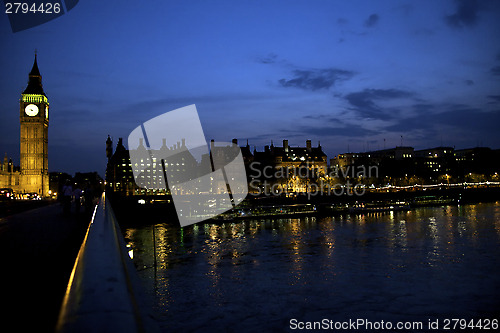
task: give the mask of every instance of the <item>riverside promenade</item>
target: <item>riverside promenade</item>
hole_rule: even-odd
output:
[[[0,312],[0,332],[54,332],[60,308],[63,300],[74,263],[91,219],[91,214],[86,214],[82,206],[79,215],[75,213],[74,202],[69,216],[64,215],[60,203],[56,202],[45,206],[21,212],[17,209],[15,214],[0,218],[0,281],[2,308]]]

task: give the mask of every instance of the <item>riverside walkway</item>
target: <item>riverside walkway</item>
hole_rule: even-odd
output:
[[[91,214],[86,214],[81,206],[80,214],[76,214],[74,205],[69,216],[63,214],[62,207],[58,202],[47,206],[16,213],[0,219],[0,286],[1,290],[0,331],[5,332],[54,332],[61,305],[63,300],[74,263],[91,219]]]

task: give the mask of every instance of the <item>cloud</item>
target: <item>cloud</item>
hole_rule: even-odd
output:
[[[258,56],[257,61],[264,64],[271,64],[275,63],[278,57],[275,53],[271,53],[264,57],[259,57]]]
[[[301,117],[304,119],[313,120],[317,121],[318,125],[311,126],[307,125],[299,126],[297,129],[297,133],[317,136],[330,137],[340,136],[347,137],[363,137],[376,134],[378,133],[370,129],[366,129],[359,125],[346,123],[339,119],[338,115],[324,114],[317,115],[308,115]]]
[[[303,116],[304,119],[321,120],[319,121],[325,122],[329,122],[342,123],[338,118],[331,115],[322,114],[320,115],[309,115]]]
[[[422,113],[417,116],[400,120],[397,124],[386,127],[387,131],[402,133],[418,130],[426,130],[430,132],[437,128],[441,128],[444,126],[451,126],[460,130],[464,133],[471,132],[475,132],[483,134],[491,134],[491,136],[498,136],[497,125],[500,121],[500,110],[496,110],[491,112],[483,112],[479,109],[468,108],[458,109],[455,108],[444,112],[436,114],[426,113]]]
[[[364,25],[367,27],[373,27],[377,24],[379,20],[379,16],[376,14],[371,14],[367,20],[366,20]]]
[[[496,101],[496,102],[500,102],[500,95],[491,95],[487,96],[487,97]],[[495,103],[494,101],[493,103]]]
[[[492,130],[496,133],[498,129],[498,125],[500,122],[500,110],[489,112],[482,112],[477,109],[465,109],[461,110],[453,110],[436,115],[436,123],[447,124],[455,127],[472,129],[479,132]]]
[[[415,111],[419,113],[431,111],[431,110],[435,109],[435,106],[430,104],[416,104],[412,106]]]
[[[500,66],[496,66],[496,67],[491,68],[490,71],[492,74],[493,75],[500,75]]]
[[[383,120],[388,120],[392,118],[392,115],[388,115],[373,101],[378,100],[386,100],[411,97],[415,94],[411,92],[395,89],[365,89],[362,91],[348,94],[344,97],[355,109],[363,118],[371,118]]]
[[[465,84],[470,86],[474,84],[474,81],[472,80],[465,80]]]
[[[480,1],[476,0],[455,0],[456,6],[456,13],[452,15],[445,16],[445,21],[450,27],[454,29],[461,30],[464,28],[471,28],[477,25],[479,17],[478,12],[480,8]]]
[[[346,137],[357,137],[355,138],[370,136],[378,133],[372,130],[366,129],[358,125],[350,125],[346,127],[311,127],[307,126],[299,127],[297,130],[305,134],[312,135],[327,137],[339,136]]]
[[[347,80],[353,77],[355,74],[354,72],[340,69],[331,68],[329,69],[315,69],[301,70],[297,69],[292,71],[295,77],[295,78],[289,80],[283,79],[279,80],[278,82],[281,86],[286,87],[300,88],[301,89],[314,91],[324,89],[328,89],[333,86],[338,82]]]

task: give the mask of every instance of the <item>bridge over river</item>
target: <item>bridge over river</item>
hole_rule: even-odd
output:
[[[147,306],[142,295],[139,278],[131,260],[128,256],[121,232],[110,205],[103,193],[94,211],[87,213],[75,213],[74,206],[71,215],[63,214],[62,207],[55,202],[45,202],[40,207],[22,212],[16,207],[15,213],[0,219],[0,250],[2,267],[0,278],[2,309],[0,313],[0,323],[2,332],[133,332],[155,332],[157,327],[148,313]],[[26,208],[33,208],[32,203],[26,203]],[[7,209],[0,209],[4,214]]]
[[[57,322],[61,332],[134,332],[151,318],[136,310],[145,302],[137,302],[136,284],[141,277],[144,290],[152,299],[156,325],[142,326],[163,331],[244,332],[292,331],[305,325],[328,319],[337,324],[360,319],[379,322],[420,324],[419,328],[407,331],[437,331],[429,325],[436,322],[443,331],[447,320],[458,318],[471,323],[499,327],[500,202],[483,204],[416,208],[408,211],[285,219],[261,219],[222,223],[201,223],[184,228],[143,216],[150,224],[124,228],[123,233],[133,252],[139,275],[128,258],[124,241],[109,204],[99,206],[90,225],[90,216],[72,214],[64,217],[61,205],[54,204],[0,218],[0,237],[2,308],[0,316],[2,332],[53,332]]]
[[[2,308],[0,316],[1,320],[1,332],[53,332],[72,269],[80,247],[84,238],[91,216],[83,213],[76,215],[73,207],[72,214],[68,216],[63,215],[62,207],[59,203],[52,201],[37,208],[23,211],[22,205],[24,209],[33,207],[29,203],[18,205],[14,210],[16,214],[0,218],[0,252],[1,260],[0,279]]]

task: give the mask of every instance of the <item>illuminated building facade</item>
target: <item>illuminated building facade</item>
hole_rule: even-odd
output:
[[[440,182],[444,179],[448,180],[452,178],[463,181],[471,181],[475,179],[489,179],[496,180],[500,170],[500,150],[495,150],[485,147],[479,147],[457,150],[453,147],[439,147],[417,150],[412,147],[397,147],[389,149],[357,153],[348,153],[340,154],[330,161],[331,168],[337,168],[343,172],[361,167],[367,168],[373,166],[378,167],[378,175],[381,179],[388,178],[409,178],[413,177],[420,178],[419,181],[434,182]]]
[[[130,158],[130,152],[124,147],[122,138],[119,139],[115,152],[113,154],[112,143],[112,139],[108,136],[106,143],[106,149],[108,160],[106,172],[106,187],[111,191],[124,195],[146,195],[169,194],[168,184],[164,183],[164,172],[161,160],[155,156],[167,156],[166,151],[176,154],[176,162],[173,163],[167,159],[165,161],[165,168],[166,174],[177,179],[182,179],[181,174],[196,174],[196,168],[199,166],[196,160],[186,147],[184,139],[171,147],[167,146],[166,139],[163,139],[163,144],[160,149],[156,150],[152,149],[146,154],[142,153],[141,156],[147,156],[147,158],[132,162]],[[146,152],[142,137],[138,143],[137,147],[131,149]],[[134,173],[139,175],[137,180],[134,180]],[[137,181],[141,186],[136,185]]]
[[[249,192],[265,192],[267,193],[273,189],[285,192],[306,192],[310,190],[309,184],[316,181],[327,172],[327,156],[323,151],[319,142],[317,147],[313,147],[310,140],[306,140],[306,146],[290,146],[288,140],[284,139],[282,147],[275,146],[272,141],[270,146],[265,146],[263,151],[259,152],[255,148],[251,156],[243,151],[244,161],[249,161],[249,168],[247,168],[247,177],[250,185]]]
[[[414,147],[407,147],[402,146],[398,147],[367,152],[352,152],[340,154],[334,158],[330,160],[330,166],[339,168],[339,170],[346,171],[348,168],[362,165],[369,166],[380,166],[382,162],[393,161],[397,163],[401,161],[407,161],[414,156]]]
[[[306,140],[306,146],[304,147],[297,146],[297,147],[289,145],[288,140],[284,139],[282,147],[274,146],[272,141],[270,146],[265,146],[263,152],[254,151],[252,159],[251,157],[252,162],[258,162],[262,165],[272,165],[275,169],[286,168],[292,169],[295,168],[304,168],[322,170],[326,170],[327,166],[327,155],[324,153],[319,142],[317,147],[312,147],[311,140]]]
[[[7,187],[11,188],[18,193],[36,193],[41,196],[47,196],[49,191],[48,156],[49,103],[46,95],[43,90],[41,73],[38,68],[36,54],[34,62],[29,78],[28,85],[21,95],[20,104],[20,165],[19,170],[12,165],[12,161],[8,162],[4,159],[0,174],[0,187]]]
[[[20,102],[20,158],[21,186],[25,192],[33,192],[43,196],[47,195],[49,190],[48,159],[48,137],[49,115],[49,103],[42,86],[42,78],[38,69],[36,55],[32,70],[29,74],[29,80],[28,85],[22,94]]]
[[[108,190],[126,195],[133,195],[138,188],[135,184],[128,150],[123,145],[122,137],[119,140],[116,149],[113,154],[112,139],[108,136],[106,143],[106,152],[108,159],[105,178],[106,180],[106,186]]]
[[[421,175],[426,176],[436,176],[442,174],[448,174],[454,172],[455,166],[454,147],[443,147],[438,147],[420,150],[416,150],[414,153],[414,157],[416,168]]]
[[[106,142],[106,152],[108,159],[106,174],[106,186],[108,190],[124,195],[154,195],[171,194],[164,181],[164,174],[180,181],[183,175],[195,175],[199,177],[205,175],[207,169],[218,169],[225,165],[236,155],[241,151],[242,156],[246,169],[249,184],[254,179],[253,172],[258,169],[262,170],[267,167],[271,167],[274,171],[284,169],[290,172],[301,169],[303,174],[311,178],[317,177],[327,170],[327,157],[319,143],[317,147],[312,147],[311,141],[307,139],[305,147],[289,146],[287,140],[283,140],[283,147],[266,146],[264,152],[251,152],[249,144],[238,149],[236,138],[230,145],[219,146],[211,139],[209,154],[202,154],[200,164],[186,147],[184,139],[169,147],[164,138],[162,147],[156,150],[151,148],[147,154],[139,153],[138,156],[146,156],[144,160],[131,162],[129,150],[124,147],[121,137],[113,153],[112,140],[109,136]],[[227,185],[220,180],[221,184],[211,184],[205,188],[200,184],[196,191],[202,192],[225,191]],[[156,156],[166,156],[175,154],[176,158],[174,163],[165,158],[165,174],[161,162]],[[133,151],[145,151],[144,140],[140,139],[137,147],[129,148]],[[284,179],[266,179],[271,182],[290,181],[287,175]],[[138,179],[134,180],[134,173],[139,175]],[[141,186],[137,186],[136,182],[140,182]],[[266,176],[261,172],[261,176]],[[181,194],[191,194],[186,192]]]
[[[20,185],[21,174],[19,170],[19,167],[15,167],[13,164],[12,159],[8,159],[7,155],[6,153],[4,159],[0,166],[0,188],[8,188],[12,189],[16,192],[19,192],[21,188]]]

